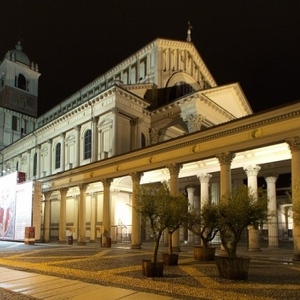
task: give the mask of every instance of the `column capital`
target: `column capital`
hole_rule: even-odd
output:
[[[114,114],[119,114],[120,110],[119,108],[115,107],[114,107],[110,109],[110,113],[111,112]]]
[[[75,131],[79,131],[81,127],[81,125],[75,125],[74,128]]]
[[[139,182],[142,176],[143,176],[143,172],[132,172],[134,173],[130,173],[130,175],[132,179],[132,181]]]
[[[155,144],[159,142],[160,131],[156,128],[151,128],[149,131],[150,134],[151,144]]]
[[[218,158],[220,165],[226,164],[227,165],[231,164],[232,161],[235,157],[235,153],[229,152],[225,152],[221,153],[214,155]]]
[[[295,136],[297,137],[289,138],[285,140],[289,147],[291,152],[294,151],[300,151],[300,136]]]
[[[63,188],[59,189],[61,197],[62,196],[64,195],[65,197],[67,193],[69,189],[70,188]]]
[[[198,180],[199,178],[201,184],[204,183],[209,183],[210,179],[211,179],[212,175],[208,173],[202,173],[198,175],[197,174]]]
[[[275,184],[277,180],[277,176],[267,176],[269,177],[265,177],[265,182],[266,180],[267,184],[271,184],[271,183]]]
[[[195,189],[195,187],[191,186],[187,186],[189,187],[186,187],[187,192],[190,193],[194,193]]]
[[[80,190],[81,191],[85,192],[87,189],[89,184],[79,184],[78,186]]]
[[[140,122],[140,118],[137,117],[135,118],[130,119],[130,124],[131,126],[135,126],[139,124]]]
[[[104,178],[106,179],[99,180],[102,182],[103,186],[104,187],[109,188],[113,180],[114,179],[108,178]]]
[[[99,116],[94,116],[91,118],[91,122],[95,124],[97,124],[99,119]]]
[[[182,168],[182,165],[180,164],[170,164],[166,166],[168,168],[170,175],[174,175],[178,176],[179,173],[181,168]]]
[[[49,192],[44,192],[45,199],[46,201],[50,200],[52,193],[51,191],[47,191]]]
[[[195,132],[199,130],[200,130],[204,120],[206,119],[206,117],[200,114],[189,114],[184,117],[184,122],[187,124],[189,133]]]
[[[257,176],[261,168],[260,166],[256,165],[250,165],[248,166],[244,166],[243,168],[247,175],[248,176]]]

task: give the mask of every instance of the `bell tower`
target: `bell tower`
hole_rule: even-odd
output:
[[[14,50],[8,51],[4,58],[0,63],[0,107],[9,109],[33,117],[37,117],[38,109],[38,79],[40,75],[37,64],[30,61],[27,55],[22,50],[21,42],[18,42]]]
[[[38,81],[40,74],[38,70],[38,65],[29,60],[28,56],[22,51],[22,47],[20,42],[18,42],[14,49],[7,52],[2,61],[0,61],[0,150],[2,149],[36,129],[36,120],[38,112]]]

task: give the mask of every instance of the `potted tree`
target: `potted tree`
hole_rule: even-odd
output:
[[[201,239],[201,245],[194,245],[194,258],[197,260],[206,261],[210,261],[214,260],[215,256],[215,247],[211,247],[210,243],[214,238],[218,232],[219,212],[218,205],[213,203],[207,202],[202,206],[200,214],[194,207],[189,212],[187,220],[187,228]]]
[[[215,259],[218,270],[221,277],[231,279],[247,279],[250,259],[249,257],[237,257],[237,247],[242,235],[243,230],[248,226],[253,226],[255,229],[261,221],[266,220],[268,215],[267,210],[267,203],[268,201],[266,193],[259,189],[256,194],[245,185],[240,185],[231,193],[229,193],[223,197],[219,206],[219,227],[222,244],[227,254],[227,255],[216,256]]]
[[[144,185],[140,187],[137,199],[137,205],[136,209],[141,215],[144,220],[149,223],[152,233],[154,239],[154,243],[152,255],[151,260],[142,260],[142,266],[143,274],[148,277],[163,277],[163,270],[164,262],[157,259],[160,240],[163,232],[168,226],[170,223],[171,215],[170,211],[171,209],[172,197],[166,183],[157,185],[153,184],[149,185]]]
[[[166,199],[166,204],[168,208],[166,211],[165,218],[169,240],[168,243],[168,253],[163,253],[163,260],[166,265],[178,265],[178,259],[179,255],[173,252],[173,245],[172,241],[173,233],[181,227],[185,220],[187,215],[188,209],[188,199],[183,194],[179,193],[180,194],[173,196],[170,193]]]

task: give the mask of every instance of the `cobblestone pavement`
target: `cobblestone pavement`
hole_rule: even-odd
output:
[[[90,243],[85,246],[79,246],[75,243],[71,245],[63,245],[55,243],[47,244],[24,245],[23,243],[17,243],[0,241],[0,266],[25,271],[56,276],[64,278],[73,279],[95,284],[118,287],[164,295],[168,295],[178,299],[192,300],[197,299],[250,299],[254,300],[281,299],[296,300],[300,299],[300,264],[292,262],[293,251],[289,248],[282,248],[275,250],[264,249],[260,252],[249,252],[239,249],[239,254],[251,256],[251,260],[248,281],[237,281],[221,279],[218,275],[216,266],[214,262],[201,262],[193,260],[193,247],[182,244],[178,266],[165,266],[163,278],[144,278],[141,270],[141,260],[150,258],[152,244],[144,244],[141,249],[130,249],[130,244],[113,244],[111,248],[101,248],[98,243]],[[35,299],[7,291],[2,289],[0,293],[1,299]],[[159,251],[164,252],[165,248],[161,247]]]

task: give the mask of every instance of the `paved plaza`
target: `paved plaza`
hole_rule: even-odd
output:
[[[130,249],[130,244],[125,243],[113,244],[111,248],[103,248],[97,243],[89,243],[84,246],[61,244],[56,243],[28,245],[21,243],[0,241],[0,299],[84,299],[88,300],[97,299],[121,299],[125,300],[152,299],[162,300],[181,299],[189,300],[196,299],[250,299],[254,300],[281,299],[296,300],[300,299],[300,264],[292,261],[293,253],[291,244],[286,243],[278,249],[272,250],[262,246],[262,252],[247,252],[245,248],[240,248],[238,252],[242,255],[247,255],[251,257],[249,276],[248,281],[237,281],[221,279],[218,275],[216,266],[214,262],[200,262],[194,260],[192,246],[182,244],[178,266],[165,266],[163,278],[146,278],[142,276],[141,265],[142,259],[150,259],[152,244],[148,243],[143,244],[142,249]],[[166,247],[160,247],[160,252],[166,251]]]

